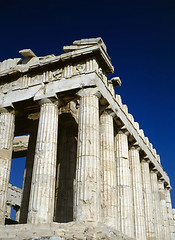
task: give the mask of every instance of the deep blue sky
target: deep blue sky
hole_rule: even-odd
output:
[[[25,1],[6,1],[0,0],[0,20],[1,24],[0,35],[0,61],[9,58],[19,57],[18,50],[25,48],[31,48],[38,56],[42,55],[53,54],[58,55],[62,53],[62,46],[71,44],[74,40],[84,38],[97,37],[101,36],[107,46],[110,57],[115,68],[115,72],[114,76],[119,76],[122,81],[122,86],[116,90],[122,96],[123,102],[128,105],[129,111],[139,123],[157,151],[160,154],[163,167],[170,177],[172,188],[172,201],[175,208],[175,138],[175,93],[175,27],[175,4],[174,0],[169,0],[133,1],[129,0],[87,1],[67,1],[63,2],[58,0],[40,1],[35,0]]]

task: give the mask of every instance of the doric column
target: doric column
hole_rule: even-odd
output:
[[[154,169],[152,169],[150,173],[151,181],[152,196],[153,202],[153,213],[154,223],[156,238],[156,240],[160,240],[162,239],[162,235],[161,232],[162,230],[161,226],[161,222],[160,205],[159,191],[158,187],[157,172],[155,169]]]
[[[161,180],[158,181],[159,189],[160,203],[160,207],[162,222],[162,237],[163,235],[162,239],[170,240],[170,232],[168,218],[167,210],[167,206],[165,197],[164,182]]]
[[[56,167],[57,151],[57,144],[58,122],[58,107],[56,103],[51,101],[51,99],[45,99],[41,101],[41,106],[37,137],[35,153],[33,170],[30,197],[29,204],[28,219],[28,223],[49,223],[53,221],[54,206],[55,184]]]
[[[145,158],[141,160],[142,185],[143,183],[143,195],[144,207],[145,217],[146,233],[147,239],[151,240],[155,240],[155,232],[153,214],[153,203],[151,185],[150,174],[149,163],[149,159]]]
[[[5,219],[6,201],[8,188],[11,164],[12,151],[14,134],[14,127],[15,117],[14,112],[6,109],[0,109],[0,224],[4,224]]]
[[[101,214],[102,218],[101,221],[108,225],[116,228],[117,217],[116,214],[117,209],[116,196],[116,165],[114,151],[114,129],[112,111],[108,109],[103,112],[100,117],[100,133],[101,165],[101,205],[102,209],[101,210]]]
[[[174,226],[173,213],[171,199],[170,190],[169,188],[165,188],[165,196],[167,207],[168,218],[170,233],[170,239],[173,240],[174,234],[174,229],[175,231]]]
[[[24,173],[23,182],[23,187],[21,204],[19,222],[22,224],[27,223],[28,211],[29,202],[31,185],[32,175],[34,158],[35,154],[36,140],[37,136],[38,120],[35,120],[33,124],[33,128],[31,129],[30,134],[28,146],[26,161]]]
[[[175,209],[173,207],[172,211],[173,215],[173,222],[174,228],[172,236],[173,236],[171,240],[174,240],[175,238]]]
[[[131,147],[129,151],[129,156],[130,164],[132,175],[132,180],[133,196],[134,214],[135,232],[135,236],[137,240],[146,240],[145,218],[144,212],[143,195],[143,189],[141,171],[141,166],[140,161],[139,150],[138,146],[135,145]]]
[[[115,157],[116,161],[117,177],[117,230],[121,231],[127,235],[131,237],[134,237],[134,229],[133,208],[132,188],[131,183],[131,175],[129,163],[128,152],[128,133],[127,131],[123,129],[118,132],[115,137]]]
[[[75,188],[74,217],[75,220],[87,220],[98,221],[100,214],[100,164],[99,126],[99,100],[96,94],[97,89],[88,89],[79,91],[80,99],[79,113],[78,132],[77,159],[76,174]]]

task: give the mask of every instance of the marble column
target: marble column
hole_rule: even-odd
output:
[[[173,231],[172,238],[171,240],[174,240],[175,238],[175,209],[173,207],[172,211],[173,215],[173,223],[174,227]]]
[[[171,200],[170,189],[166,187],[164,191],[165,191],[165,196],[167,207],[168,218],[170,233],[170,239],[173,240],[174,234],[174,229],[175,231],[174,226],[173,213]]]
[[[141,168],[139,152],[139,147],[136,145],[135,145],[131,147],[129,151],[129,156],[130,164],[132,175],[132,183],[133,195],[134,215],[135,232],[135,236],[137,240],[146,240],[146,236],[145,219],[144,211],[143,194],[143,188],[142,181]]]
[[[149,165],[149,159],[147,158],[143,158],[141,162],[142,183],[143,185],[143,197],[144,207],[145,219],[146,231],[146,235],[147,239],[151,240],[155,240],[156,239],[155,234],[154,222],[153,215],[153,202],[151,186],[150,172]]]
[[[24,173],[23,182],[23,188],[22,195],[21,206],[19,214],[20,214],[19,221],[20,225],[21,224],[27,223],[28,211],[29,201],[31,185],[32,176],[33,166],[35,151],[37,134],[38,124],[38,120],[35,120],[33,124],[31,131],[30,129],[30,134],[28,146],[26,161]]]
[[[131,237],[134,237],[134,229],[133,208],[132,188],[131,183],[131,173],[129,164],[128,151],[128,132],[124,129],[118,132],[115,137],[115,157],[116,161],[117,177],[117,230],[121,231],[122,232]]]
[[[164,182],[161,180],[158,181],[159,191],[160,201],[159,205],[160,203],[160,207],[162,222],[162,239],[170,240],[170,232],[168,218],[167,210],[167,206],[165,197]]]
[[[109,109],[103,112],[100,117],[100,133],[101,165],[101,221],[110,226],[116,228],[117,217],[116,214],[117,213],[116,190],[117,185],[116,184],[116,165],[114,151],[114,129],[112,111]]]
[[[37,137],[33,169],[30,195],[28,215],[28,223],[49,223],[53,221],[54,207],[55,185],[56,166],[57,152],[57,146],[58,124],[58,108],[57,104],[50,99],[41,100],[41,106]]]
[[[0,224],[4,224],[5,220],[5,216],[6,204],[7,194],[9,183],[10,170],[11,166],[12,151],[14,134],[14,127],[15,117],[14,112],[7,109],[0,109]]]
[[[153,213],[154,223],[156,238],[156,240],[163,240],[162,237],[161,230],[162,232],[161,221],[160,204],[159,191],[158,186],[157,171],[154,169],[153,168],[150,172],[151,184],[152,193],[153,205]]]
[[[81,90],[79,94],[80,98],[79,114],[78,131],[77,156],[76,176],[75,187],[74,215],[74,220],[81,220],[98,221],[100,216],[100,155],[99,132],[99,101],[98,96],[94,91],[94,89],[88,89]]]

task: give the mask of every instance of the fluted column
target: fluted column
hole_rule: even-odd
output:
[[[170,240],[174,240],[175,238],[175,209],[173,207],[172,211],[173,215],[173,222],[174,228],[172,236],[172,239]]]
[[[80,98],[79,114],[78,131],[77,159],[75,188],[74,217],[75,220],[87,220],[98,221],[100,214],[100,169],[99,128],[99,100],[93,89],[86,89],[79,92]]]
[[[160,207],[162,222],[162,234],[163,238],[162,239],[170,240],[170,232],[168,219],[167,208],[166,199],[165,199],[164,182],[161,180],[158,181],[159,189],[160,203]]]
[[[100,220],[108,225],[116,228],[117,217],[116,214],[117,209],[116,196],[116,165],[114,153],[114,131],[113,118],[111,114],[111,110],[105,110],[100,117],[100,132],[101,164],[101,204],[102,210],[101,208],[101,213],[102,219]]]
[[[6,201],[8,188],[11,164],[12,151],[14,134],[14,127],[15,117],[14,112],[6,109],[1,109],[0,112],[0,224],[4,224],[5,220]]]
[[[141,171],[141,166],[140,161],[139,150],[137,146],[132,146],[129,152],[130,165],[132,173],[132,183],[133,193],[134,213],[135,233],[136,240],[146,240],[145,218],[144,212],[143,197],[143,189]]]
[[[29,204],[28,219],[28,223],[49,223],[53,221],[54,206],[55,184],[56,167],[57,149],[57,144],[58,122],[58,108],[57,104],[53,102],[49,99],[44,99],[46,100],[41,100],[41,106],[37,137],[33,169],[32,178],[30,197]]]
[[[125,130],[121,130],[116,134],[115,139],[115,157],[116,161],[117,177],[117,230],[121,231],[122,232],[131,237],[134,237],[134,233],[133,204],[132,192],[131,179],[131,175],[129,163],[128,152],[128,138],[127,133],[129,133]]]
[[[152,169],[150,173],[151,181],[152,196],[153,200],[153,211],[154,223],[156,238],[156,240],[163,240],[161,232],[162,231],[161,222],[160,204],[159,190],[158,188],[157,171],[153,169]]]
[[[22,224],[27,223],[28,211],[29,201],[31,185],[32,175],[34,159],[35,154],[36,140],[37,136],[38,120],[35,120],[33,124],[33,128],[31,129],[30,134],[28,146],[26,161],[24,173],[23,182],[22,200],[21,201],[20,213],[19,222]]]
[[[151,185],[150,174],[149,163],[149,159],[145,158],[141,160],[142,185],[143,183],[143,193],[144,209],[145,217],[146,233],[147,239],[151,240],[155,240],[155,232],[153,214],[153,203]]]
[[[170,233],[170,239],[173,240],[174,234],[174,229],[175,231],[174,226],[173,213],[171,199],[170,190],[169,188],[165,188],[165,196],[167,207],[168,218]]]

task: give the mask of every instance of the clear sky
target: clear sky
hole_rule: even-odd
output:
[[[172,188],[172,200],[174,208],[175,206],[175,138],[174,140],[175,132],[175,67],[175,1],[171,0],[131,1],[132,0],[97,1],[93,0],[83,1],[58,1],[60,0],[39,1],[35,0],[25,1],[15,0],[17,1],[0,0],[0,61],[10,58],[19,57],[18,50],[26,48],[30,48],[39,56],[50,54],[52,53],[56,55],[62,54],[62,45],[71,45],[73,41],[83,38],[97,37],[101,36],[105,42],[115,70],[114,76],[119,76],[122,81],[122,86],[116,89],[117,93],[121,94],[124,104],[128,105],[129,111],[139,123],[160,156],[163,167],[170,177]],[[19,177],[20,173],[14,173]]]

